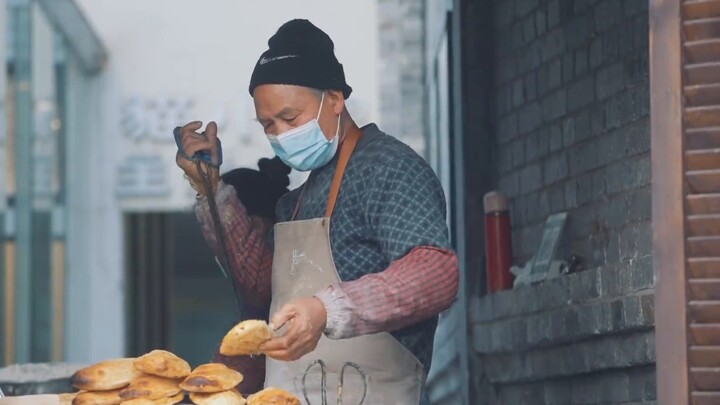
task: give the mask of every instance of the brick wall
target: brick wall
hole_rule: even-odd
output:
[[[422,155],[425,151],[425,130],[424,107],[425,92],[424,83],[424,2],[420,0],[378,0],[378,12],[380,47],[380,121],[381,129],[405,142]]]
[[[514,259],[522,265],[536,252],[547,215],[567,210],[569,217],[559,255],[578,254],[584,261],[584,271],[537,285],[473,299],[473,347],[478,354],[477,403],[528,404],[550,404],[645,403],[655,401],[654,322],[651,216],[648,63],[648,12],[646,0],[466,0],[493,9],[492,50],[486,59],[494,61],[492,100],[496,159],[494,167],[498,187],[511,198]],[[473,104],[468,100],[465,105],[472,115]]]
[[[496,125],[499,187],[512,198],[513,246],[516,260],[522,263],[533,255],[538,245],[544,221],[549,214],[566,210],[570,213],[565,252],[579,254],[591,268],[651,255],[648,57],[648,24],[647,1],[597,0],[495,0]]]
[[[652,293],[653,273],[638,271],[642,264],[636,267],[610,266],[589,270],[549,281],[533,287],[527,287],[473,299],[469,313],[473,323],[473,347],[479,358],[481,377],[478,404],[616,404],[653,402],[656,396],[655,371],[654,297]]]

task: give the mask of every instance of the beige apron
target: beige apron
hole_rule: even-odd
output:
[[[315,350],[296,361],[286,362],[267,359],[265,386],[283,388],[303,398],[302,379],[307,367],[319,358],[326,364],[328,404],[336,404],[340,370],[346,362],[356,363],[367,375],[368,390],[364,405],[418,405],[420,398],[424,371],[421,363],[399,342],[387,332],[340,340],[335,340],[322,336]],[[286,303],[293,299],[310,297],[327,286],[341,282],[332,257],[329,234],[330,220],[339,191],[343,173],[360,135],[359,131],[349,135],[341,147],[335,175],[332,183],[325,218],[278,223],[275,227],[275,245],[272,275],[272,301],[270,313],[274,314]],[[348,366],[344,378],[342,400],[345,405],[359,405],[363,392],[363,380],[359,373]],[[311,405],[322,405],[320,391],[320,367],[316,365],[309,372],[305,384]]]

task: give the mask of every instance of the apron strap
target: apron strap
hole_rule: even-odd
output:
[[[298,215],[301,203],[306,186],[308,179],[305,184],[303,184],[294,209],[292,214],[291,221],[294,221]]]
[[[358,129],[357,131],[353,131],[348,135],[341,146],[340,154],[330,189],[328,203],[325,214],[326,218],[331,217],[333,213],[346,167],[361,135],[362,135],[362,131]]]
[[[348,163],[353,152],[362,134],[362,130],[358,129],[349,133],[343,141],[340,150],[335,173],[331,185],[329,194],[328,203],[324,217],[331,217],[338,197],[343,176]],[[300,208],[307,182],[303,185],[292,215],[291,221],[296,219]]]

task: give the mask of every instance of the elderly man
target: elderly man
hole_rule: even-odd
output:
[[[259,307],[270,305],[273,323],[279,335],[261,348],[268,355],[265,386],[280,387],[300,395],[304,372],[317,359],[326,363],[328,393],[333,396],[342,366],[352,361],[362,369],[367,378],[348,374],[344,380],[343,400],[355,404],[363,396],[364,382],[368,384],[366,404],[411,404],[428,403],[423,387],[430,364],[438,313],[450,307],[458,289],[458,260],[449,246],[444,194],[439,181],[425,161],[411,149],[372,124],[359,129],[344,105],[352,90],[334,53],[334,43],[325,33],[306,20],[294,20],[284,24],[268,42],[269,48],[259,58],[250,81],[249,91],[254,100],[258,120],[277,156],[297,171],[311,171],[306,184],[282,197],[276,208],[278,222],[269,236],[254,226],[232,188],[219,181],[216,170],[211,175],[227,241],[231,271],[247,302]],[[188,156],[206,149],[216,159],[219,146],[216,124],[208,123],[205,138],[198,133],[203,123],[194,121],[182,128],[182,143]],[[196,213],[209,244],[219,251],[206,197],[198,194]],[[305,383],[310,398],[320,404],[320,379],[312,370]],[[178,154],[177,162],[193,183],[202,180],[193,163]]]

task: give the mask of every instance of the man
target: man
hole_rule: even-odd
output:
[[[268,356],[265,385],[287,389],[301,396],[304,372],[319,358],[326,366],[328,393],[333,396],[341,370],[348,361],[359,365],[367,378],[345,376],[342,400],[357,404],[367,383],[366,404],[427,404],[423,386],[431,359],[437,315],[452,304],[458,288],[458,261],[449,246],[444,195],[438,180],[424,160],[405,145],[380,131],[375,125],[358,128],[344,105],[352,91],[334,54],[334,44],[326,34],[306,20],[294,20],[284,24],[268,42],[270,48],[259,57],[248,88],[254,100],[257,117],[277,156],[294,169],[311,172],[305,185],[281,197],[276,209],[278,222],[269,238],[254,227],[231,188],[217,180],[217,173],[213,173],[217,202],[227,237],[230,266],[247,302],[260,307],[270,304],[271,321],[280,335],[261,347]],[[203,123],[193,121],[182,129],[182,142],[187,155],[208,149],[216,160],[219,144],[216,124],[208,123],[205,138],[198,133]],[[195,211],[209,243],[219,252],[205,196],[199,195]],[[304,385],[313,403],[319,403],[320,383],[316,368],[312,370]],[[177,162],[190,178],[200,181],[194,165],[178,153]]]

